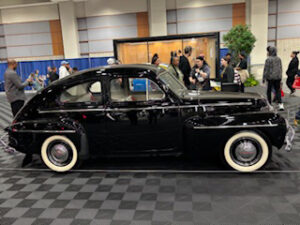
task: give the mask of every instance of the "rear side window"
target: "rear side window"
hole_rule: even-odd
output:
[[[164,93],[156,83],[146,78],[118,78],[111,80],[110,84],[111,100],[114,102],[143,102],[161,100],[165,98],[165,94]]]
[[[102,91],[101,84],[100,80],[95,82],[88,82],[76,85],[68,88],[69,89],[64,90],[60,96],[60,102],[65,103],[75,103],[86,102],[84,103],[91,102],[95,102],[102,103]]]

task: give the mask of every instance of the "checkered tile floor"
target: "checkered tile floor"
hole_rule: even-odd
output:
[[[274,151],[273,160],[265,170],[254,174],[238,174],[230,171],[218,172],[223,167],[210,163],[181,164],[175,161],[168,161],[168,167],[164,161],[150,162],[109,162],[104,166],[100,166],[98,160],[84,167],[85,171],[76,171],[66,174],[59,174],[42,170],[44,167],[38,159],[26,170],[21,169],[22,154],[18,153],[12,155],[0,150],[0,225],[38,225],[66,225],[70,224],[123,225],[198,225],[206,224],[225,225],[239,224],[243,225],[264,224],[300,224],[300,135],[297,131],[294,148],[292,153]],[[126,169],[130,168],[157,169],[209,170],[211,172],[201,173],[143,172],[95,172],[95,169],[112,169],[113,164],[115,168]],[[292,122],[294,115],[300,104],[300,98],[285,98],[287,111],[283,115]],[[10,119],[10,113],[4,114],[0,111],[0,125],[4,126],[5,121]],[[137,163],[134,167],[131,163]]]

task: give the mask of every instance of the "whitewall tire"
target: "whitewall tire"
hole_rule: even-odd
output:
[[[78,158],[78,153],[76,147],[71,140],[64,136],[54,135],[55,136],[48,137],[43,143],[41,149],[41,156],[43,161],[49,169],[50,169],[57,172],[65,172],[70,170],[76,165]]]
[[[227,164],[234,169],[241,172],[251,172],[255,171],[259,169],[265,165],[269,158],[270,150],[268,145],[265,139],[260,135],[254,132],[248,131],[243,131],[236,134],[229,139],[226,144],[224,150],[224,157]]]

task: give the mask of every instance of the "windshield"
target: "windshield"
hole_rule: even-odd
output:
[[[164,71],[158,75],[158,78],[174,93],[178,96],[182,96],[183,92],[188,89],[175,77],[168,72],[166,71]]]

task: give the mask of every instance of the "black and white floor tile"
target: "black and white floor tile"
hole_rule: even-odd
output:
[[[300,224],[300,135],[297,131],[294,148],[292,153],[274,151],[274,157],[269,166],[260,172],[252,174],[240,174],[225,170],[214,162],[188,163],[169,160],[167,166],[158,160],[145,162],[129,161],[120,162],[112,166],[113,162],[106,162],[96,161],[83,166],[82,170],[78,170],[65,174],[59,174],[48,171],[38,159],[25,170],[20,167],[23,155],[19,153],[13,154],[7,154],[0,146],[0,225],[61,225],[75,224],[82,225],[88,224],[99,225],[198,225],[206,224],[223,225],[239,224],[243,225],[264,224]],[[282,114],[292,122],[295,112],[300,105],[300,99],[286,96],[285,101],[287,110]],[[6,126],[11,119],[10,108],[0,95],[0,128]],[[145,170],[143,172],[125,171],[129,168]],[[263,92],[259,88],[254,91]]]

